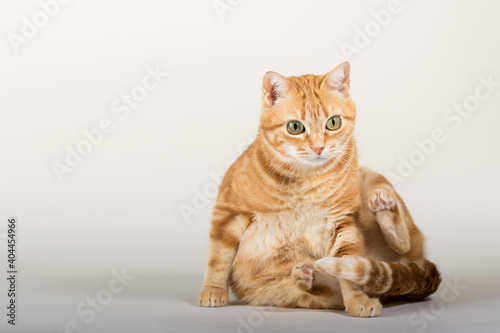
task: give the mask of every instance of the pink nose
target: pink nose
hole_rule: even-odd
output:
[[[321,147],[311,147],[319,156],[323,151],[325,147],[323,146]]]

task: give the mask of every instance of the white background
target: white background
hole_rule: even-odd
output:
[[[219,15],[212,1],[72,1],[65,5],[25,44],[19,45],[17,53],[9,40],[10,34],[21,35],[24,16],[30,20],[41,9],[37,1],[9,1],[0,3],[0,221],[0,233],[5,233],[7,216],[18,216],[20,279],[37,286],[43,292],[44,281],[60,281],[85,291],[85,277],[109,279],[111,270],[124,267],[138,276],[175,273],[199,276],[189,296],[195,299],[205,266],[212,197],[206,203],[195,194],[214,187],[211,174],[221,174],[256,134],[260,109],[260,83],[265,72],[271,70],[285,75],[324,74],[347,59],[340,45],[356,45],[356,31],[376,22],[371,13],[388,8],[388,1],[233,1],[232,10]],[[400,1],[400,12],[349,59],[352,67],[351,95],[357,106],[357,137],[361,163],[385,174],[397,174],[402,158],[407,160],[419,148],[414,141],[428,139],[435,128],[441,128],[447,137],[397,187],[428,240],[429,257],[437,263],[446,278],[469,277],[474,281],[500,278],[498,261],[500,224],[500,161],[499,157],[500,91],[499,86],[455,128],[443,118],[447,110],[473,96],[482,78],[500,82],[500,3],[493,1]],[[110,118],[116,126],[81,164],[59,181],[53,170],[53,162],[64,163],[68,146],[74,149],[85,138],[81,131],[95,129],[103,118]],[[159,67],[170,75],[122,120],[112,110],[112,103],[141,83],[149,68]],[[199,206],[195,215],[183,217],[181,208]],[[0,255],[0,269],[5,270],[5,255]],[[154,280],[159,291],[164,285],[161,278]],[[5,239],[0,239],[1,253],[5,253]],[[79,304],[68,302],[70,309]],[[29,322],[27,312],[22,319]]]

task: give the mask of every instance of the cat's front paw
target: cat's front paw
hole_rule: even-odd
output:
[[[347,311],[349,315],[359,317],[377,317],[381,315],[382,311],[382,306],[379,300],[375,298],[362,297],[358,297],[345,302],[346,311]]]
[[[200,306],[209,307],[218,307],[225,306],[228,302],[229,298],[227,289],[210,287],[204,287],[200,293],[197,301]]]
[[[295,279],[297,287],[305,291],[307,291],[311,289],[313,285],[314,279],[314,274],[315,270],[313,264],[307,264],[303,263],[305,264],[300,264],[293,268],[291,277]]]
[[[392,193],[384,189],[379,188],[374,190],[370,196],[368,201],[368,205],[370,209],[374,212],[385,210],[391,210],[395,207],[396,203],[396,199]]]

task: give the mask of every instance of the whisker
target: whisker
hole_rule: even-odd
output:
[[[270,174],[273,172],[277,172],[280,167],[286,163],[287,163],[286,159],[285,161],[283,161],[276,166],[272,167],[270,171],[266,174],[266,177],[269,178]]]
[[[295,173],[295,178],[294,176],[291,180],[290,178],[288,184],[287,192],[290,192],[290,185],[292,180],[294,180],[298,179],[299,174],[299,170],[300,170],[303,164],[299,161],[298,160],[297,166],[293,172],[292,173],[292,174]]]
[[[299,163],[299,161],[295,161],[289,169],[285,175],[285,177],[284,177],[282,182],[280,186],[280,192],[281,190],[285,180],[288,176],[288,175],[291,170],[295,165],[297,163]]]
[[[347,163],[347,166],[345,163],[346,169],[354,181],[356,181],[356,179],[352,171],[352,169],[354,169],[353,165],[346,159],[342,156],[341,155],[337,155],[341,162],[342,161]],[[356,187],[359,193],[362,193],[362,188],[363,184],[360,182],[356,182]]]

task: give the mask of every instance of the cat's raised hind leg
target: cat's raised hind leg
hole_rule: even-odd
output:
[[[424,258],[424,237],[414,222],[404,202],[387,178],[382,175],[367,168],[361,167],[360,169],[362,178],[363,188],[363,203],[358,222],[365,236],[366,246],[367,251],[366,255],[383,261],[418,260]],[[384,246],[391,252],[383,250]]]
[[[373,189],[368,199],[368,207],[372,212],[376,221],[379,225],[382,233],[388,245],[397,253],[402,255],[408,252],[411,246],[410,235],[405,217],[404,209],[398,201],[398,196],[392,188],[393,187],[386,186]]]

